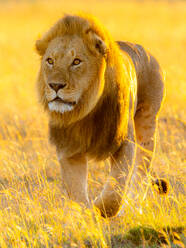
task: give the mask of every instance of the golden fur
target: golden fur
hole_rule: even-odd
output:
[[[68,153],[76,153],[76,151],[70,152],[80,146],[83,153],[90,153],[93,157],[100,158],[108,158],[109,152],[113,153],[118,147],[120,143],[124,140],[127,129],[129,102],[129,91],[131,82],[135,80],[135,74],[132,75],[132,67],[127,56],[123,58],[116,43],[112,40],[104,29],[92,19],[87,20],[78,16],[66,16],[57,22],[43,38],[35,44],[40,55],[44,55],[46,49],[49,43],[57,37],[73,36],[77,34],[77,40],[80,36],[88,47],[86,49],[94,52],[93,56],[89,56],[89,62],[92,59],[97,68],[88,73],[86,82],[87,88],[83,93],[79,102],[73,111],[66,112],[62,115],[59,113],[49,111],[51,126],[51,140],[54,140],[54,136],[59,137],[59,132],[55,133],[55,127],[61,128],[60,133],[62,137],[62,132],[69,133],[70,136],[73,136],[72,145],[67,134],[67,138],[62,138],[65,148],[68,143]],[[43,66],[40,70],[38,84],[40,100],[48,111],[48,104],[46,100],[45,82],[43,76]],[[107,50],[102,53],[96,52],[94,34],[101,38]],[[54,80],[59,81],[61,76],[58,73]],[[75,144],[76,140],[81,140],[80,144]],[[105,111],[105,115],[101,116],[103,111]],[[46,63],[43,59],[41,63]],[[104,117],[104,121],[100,120]],[[61,143],[56,140],[54,142]],[[59,39],[56,43],[61,41]],[[57,66],[60,68],[60,64]]]
[[[117,191],[118,187],[123,188],[130,168],[137,166],[135,162],[136,147],[135,140],[146,149],[154,151],[154,143],[153,139],[155,131],[157,117],[163,96],[163,86],[160,69],[157,61],[140,46],[128,43],[114,42],[109,34],[95,19],[88,16],[73,16],[67,15],[58,21],[41,39],[36,42],[36,48],[41,57],[41,65],[37,82],[40,101],[49,115],[49,129],[51,142],[55,145],[62,169],[64,184],[68,194],[72,199],[89,205],[87,190],[87,158],[93,158],[99,161],[111,157],[111,177],[115,178],[118,185],[114,186],[109,178],[101,195],[95,202],[103,216],[113,216],[118,210],[122,198]],[[137,160],[144,164],[143,156],[149,156],[137,149]],[[74,59],[80,59],[80,65],[74,66]],[[61,87],[56,93],[52,85]],[[53,60],[52,64],[48,64],[48,58]],[[125,172],[126,176],[121,177],[121,172]],[[60,100],[55,100],[56,95]]]

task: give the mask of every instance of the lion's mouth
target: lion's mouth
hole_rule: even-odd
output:
[[[57,102],[67,104],[71,106],[73,106],[77,103],[75,101],[71,102],[70,101],[66,101],[57,96],[57,97],[52,100],[51,102],[55,102],[53,101]]]
[[[73,110],[74,109],[74,105],[77,103],[75,101],[71,102],[72,101],[66,101],[57,96],[58,97],[56,97],[51,101],[48,103],[49,110],[53,112],[54,110],[54,112],[58,112],[62,114],[65,112],[68,112]]]

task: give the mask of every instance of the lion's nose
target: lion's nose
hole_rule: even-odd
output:
[[[50,83],[49,85],[52,89],[56,91],[57,94],[58,90],[63,89],[66,85],[67,84],[55,83]]]

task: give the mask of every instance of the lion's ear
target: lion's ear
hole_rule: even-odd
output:
[[[36,50],[37,51],[39,55],[43,56],[47,48],[47,42],[45,42],[41,40],[37,40],[35,44]]]
[[[87,32],[88,36],[89,34],[90,43],[88,44],[90,47],[92,51],[93,49],[96,53],[103,54],[101,55],[105,56],[107,52],[107,47],[104,41],[94,32],[90,29]]]
[[[105,43],[101,38],[97,36],[95,39],[95,47],[99,52],[100,53],[103,55],[105,55],[107,51],[107,48]]]

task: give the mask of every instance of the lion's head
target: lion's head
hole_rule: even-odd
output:
[[[129,104],[129,96],[130,86],[135,77],[134,68],[131,68],[132,63],[127,55],[122,54],[116,42],[112,39],[110,35],[94,18],[87,16],[75,16],[67,15],[60,19],[41,39],[36,42],[36,47],[37,51],[41,57],[41,66],[38,77],[37,83],[40,101],[49,114],[50,120],[50,140],[57,145],[59,138],[59,144],[63,139],[63,146],[68,146],[68,151],[71,151],[75,146],[74,150],[81,145],[81,150],[86,151],[99,157],[107,156],[108,152],[115,149],[123,140],[127,132]],[[61,129],[60,134],[64,133],[63,138],[59,137],[58,132],[54,133],[56,127]],[[101,140],[97,138],[101,136]]]
[[[38,79],[38,86],[40,99],[44,106],[49,112],[51,116],[57,116],[65,122],[71,122],[76,121],[82,118],[86,115],[93,109],[103,93],[105,81],[104,77],[106,66],[106,61],[108,58],[107,50],[108,42],[104,33],[101,29],[97,30],[94,22],[78,16],[66,16],[59,20],[44,36],[44,37],[36,42],[36,49],[41,56],[41,67]]]
[[[129,98],[130,76],[131,75],[128,58],[124,58],[119,49],[118,45],[113,40],[109,34],[94,18],[85,16],[75,16],[67,15],[58,21],[41,39],[36,41],[36,47],[37,51],[41,57],[41,67],[39,73],[37,82],[40,101],[49,114],[50,118],[50,122],[59,126],[66,126],[70,124],[75,123],[91,113],[101,108],[109,108],[109,115],[116,115],[117,123],[117,130],[126,129],[128,119],[127,115]]]

